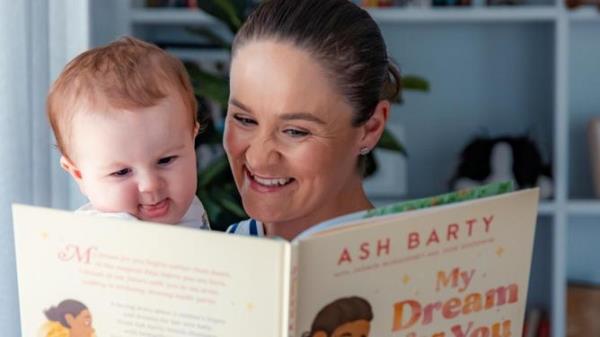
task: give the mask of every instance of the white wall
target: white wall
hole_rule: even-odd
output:
[[[58,155],[52,146],[53,142],[44,112],[45,97],[50,83],[70,58],[87,48],[89,44],[89,0],[18,0],[14,1],[0,1],[0,108],[0,133],[2,140],[0,144],[0,178],[0,324],[3,336],[20,336],[13,236],[10,205],[15,202],[63,208],[71,208],[82,201],[80,195],[58,166]]]

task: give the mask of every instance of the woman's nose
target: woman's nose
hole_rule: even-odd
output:
[[[254,169],[259,169],[277,164],[281,156],[277,142],[273,137],[269,136],[258,137],[250,142],[245,154],[246,160],[250,167]]]

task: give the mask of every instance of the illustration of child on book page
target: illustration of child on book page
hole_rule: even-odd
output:
[[[42,337],[95,337],[95,332],[92,325],[92,315],[86,306],[77,300],[67,299],[43,312],[48,320],[42,327],[40,335]]]
[[[338,299],[328,304],[320,310],[313,321],[311,331],[303,333],[302,337],[369,337],[370,323],[373,318],[371,306],[368,301],[362,298],[354,296],[355,297],[347,297]]]

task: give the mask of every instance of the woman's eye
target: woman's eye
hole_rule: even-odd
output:
[[[159,159],[158,164],[161,165],[166,165],[173,162],[177,157],[178,156],[168,156],[170,157],[166,157]]]
[[[250,118],[245,117],[238,115],[234,115],[233,117],[236,121],[245,126],[253,125],[257,124],[256,121]]]
[[[117,171],[114,172],[109,175],[111,176],[118,177],[122,177],[125,176],[131,172],[131,169],[127,168]]]
[[[288,134],[289,136],[297,138],[306,136],[310,134],[309,132],[297,129],[288,129],[284,130],[284,133]]]

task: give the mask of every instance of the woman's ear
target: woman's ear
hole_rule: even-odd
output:
[[[72,327],[75,320],[75,317],[71,314],[66,313],[64,317],[70,329]]]
[[[390,102],[387,100],[381,100],[377,105],[373,114],[366,123],[362,126],[363,130],[362,136],[359,143],[359,151],[365,148],[372,150],[377,144],[382,134],[383,134],[388,117],[390,108]]]

